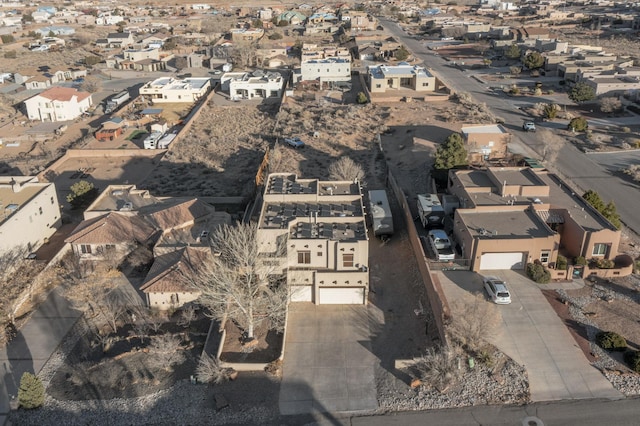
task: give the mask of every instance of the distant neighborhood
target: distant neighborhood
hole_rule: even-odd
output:
[[[517,406],[582,399],[619,400],[640,395],[639,233],[640,131],[640,9],[636,4],[601,1],[510,2],[496,1],[262,4],[101,2],[37,4],[19,0],[0,2],[0,322],[5,374],[0,380],[0,424],[97,423],[111,417],[115,423],[146,423],[285,424],[346,417],[500,404]]]

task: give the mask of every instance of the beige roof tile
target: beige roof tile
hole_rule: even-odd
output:
[[[116,212],[109,212],[111,213],[81,222],[72,233],[64,242],[75,244],[120,244],[135,241],[144,242],[150,239],[156,231],[155,228],[138,215],[127,215]]]
[[[198,269],[210,258],[211,254],[210,248],[184,247],[157,257],[156,257],[145,281],[139,289],[145,293],[172,292],[193,292],[197,290],[190,285],[188,281],[190,277],[194,277],[198,273]]]

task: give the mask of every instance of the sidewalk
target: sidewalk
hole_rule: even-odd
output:
[[[0,350],[0,362],[2,366],[0,373],[0,425],[4,424],[10,410],[11,400],[16,400],[21,376],[25,372],[38,373],[59,345],[65,336],[80,317],[81,313],[71,308],[69,303],[61,294],[61,290],[57,288],[50,292],[46,300],[41,304],[15,338],[5,347]]]

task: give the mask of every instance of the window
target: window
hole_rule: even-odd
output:
[[[342,258],[343,267],[353,267],[354,263],[354,255],[352,254],[344,254],[343,253]]]
[[[381,84],[376,84],[376,88],[381,88]]]
[[[39,214],[42,215],[43,214],[43,210],[42,207],[39,207]]]
[[[91,254],[92,252],[91,245],[87,245],[83,244],[84,245],[80,245],[80,250],[82,254]]]
[[[323,252],[317,252],[317,256],[320,257],[324,256],[323,255]]]
[[[593,253],[591,253],[595,256],[602,256],[606,255],[608,247],[608,245],[603,243],[596,243],[595,245],[594,243]]]
[[[298,264],[310,264],[310,251],[298,251]]]
[[[549,261],[550,252],[545,250],[546,251],[542,251],[540,255],[540,262],[544,264],[548,263]]]
[[[105,250],[115,250],[116,246],[113,244],[105,244],[105,247],[104,245]]]
[[[428,87],[429,85],[429,84],[427,81],[426,83],[422,83],[423,88],[424,87]]]

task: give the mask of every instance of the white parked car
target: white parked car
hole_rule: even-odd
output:
[[[504,281],[496,277],[492,276],[488,276],[483,278],[484,289],[487,293],[489,297],[494,303],[499,304],[511,304],[511,299],[510,294],[508,290]]]

